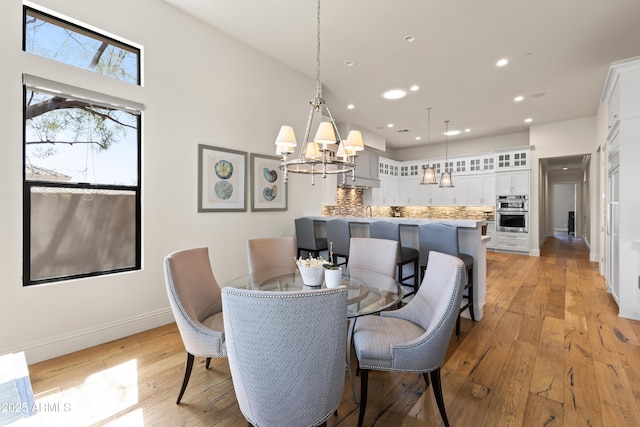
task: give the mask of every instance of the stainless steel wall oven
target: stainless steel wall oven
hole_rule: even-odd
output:
[[[496,231],[511,232],[528,233],[529,214],[528,213],[528,196],[524,195],[511,195],[507,196],[498,196],[496,207]]]

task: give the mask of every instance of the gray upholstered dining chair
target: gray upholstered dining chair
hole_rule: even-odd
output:
[[[402,245],[400,230],[400,224],[388,221],[375,221],[369,224],[369,233],[370,237],[375,238],[394,240],[399,242],[396,261],[398,269],[398,280],[401,284],[410,288],[410,290],[404,296],[412,295],[419,286],[419,265],[420,251],[414,248]],[[405,276],[403,272],[404,266],[409,264],[413,265],[412,272]],[[413,278],[413,284],[408,285],[405,281]]]
[[[209,258],[208,248],[204,247],[174,252],[165,257],[164,264],[165,279],[169,302],[187,353],[183,383],[175,404],[179,404],[187,386],[193,366],[195,356],[206,357],[206,368],[209,369],[211,357],[226,357],[227,353],[225,342],[224,326],[222,312],[221,290],[213,274]]]
[[[257,271],[281,267],[290,267],[295,270],[296,244],[294,237],[274,237],[272,238],[261,238],[248,240],[247,245],[248,265],[249,273],[251,274]]]
[[[351,237],[350,242],[350,247],[348,265],[349,268],[356,268],[369,270],[395,279],[396,260],[399,242],[386,239]]]
[[[464,281],[464,288],[467,295],[463,294],[463,303],[460,308],[459,314],[468,309],[470,314],[471,320],[475,321],[474,307],[473,266],[474,261],[472,256],[459,251],[459,231],[458,227],[447,224],[439,223],[429,223],[418,225],[419,235],[420,257],[421,271],[424,271],[428,263],[430,251],[434,251],[444,253],[455,256],[461,259],[465,265],[466,277]],[[460,336],[460,314],[456,322],[456,336]]]
[[[438,408],[445,425],[449,426],[443,399],[440,375],[440,369],[443,363],[458,314],[463,290],[464,264],[458,257],[432,251],[423,283],[415,294],[413,299],[400,309],[380,312],[380,316],[366,316],[359,319],[355,326],[353,338],[361,376],[361,400],[358,427],[363,425],[367,398],[368,376],[370,370],[422,373],[428,386],[429,382],[429,372]]]
[[[315,229],[315,222],[312,218],[303,217],[295,219],[295,228],[297,247],[298,247],[297,256],[300,257],[303,251],[308,253],[314,257],[318,257],[321,251],[324,251],[328,249],[327,238],[318,236]]]
[[[326,421],[337,409],[342,397],[345,375],[347,288],[343,286],[337,288],[289,292],[275,292],[239,289],[225,287],[222,291],[223,312],[226,331],[228,355],[234,389],[240,410],[250,425],[266,427],[326,425]]]
[[[350,246],[350,225],[349,221],[342,219],[333,219],[325,222],[327,241],[333,252],[333,261],[335,265],[342,265],[348,263],[349,250]],[[338,262],[337,258],[342,258],[344,262]]]

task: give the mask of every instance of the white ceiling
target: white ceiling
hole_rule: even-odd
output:
[[[450,120],[449,129],[472,130],[449,139],[449,143],[464,139],[479,138],[527,131],[529,125],[522,121],[529,116],[537,124],[590,116],[596,113],[608,67],[612,62],[640,55],[640,0],[394,0],[321,0],[321,79],[324,86],[324,97],[336,119],[384,135],[388,148],[399,149],[425,144],[427,131],[427,107],[432,107],[431,143],[443,141],[444,120]],[[163,0],[314,79],[316,70],[316,0]],[[415,83],[421,88],[396,101],[383,100],[382,94],[386,89],[399,88],[408,89]],[[505,68],[496,68],[495,62],[504,56],[511,61]],[[415,35],[414,43],[402,42],[405,35]],[[517,94],[526,97],[520,104],[512,101]],[[313,98],[315,85],[309,85],[309,99]],[[345,109],[348,102],[356,105],[354,110]],[[300,105],[301,114],[306,116],[306,105]],[[354,67],[345,67],[345,61],[354,61]],[[394,123],[394,128],[386,128],[387,123]]]

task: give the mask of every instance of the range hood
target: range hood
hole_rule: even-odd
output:
[[[356,167],[356,178],[354,182],[348,173],[343,183],[342,177],[338,176],[338,187],[343,188],[380,188],[380,179],[375,179],[360,177],[358,177]]]

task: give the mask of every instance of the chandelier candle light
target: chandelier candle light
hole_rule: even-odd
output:
[[[347,172],[351,172],[352,180],[355,181],[355,160],[357,152],[364,149],[364,145],[361,132],[356,130],[351,130],[346,140],[342,140],[333,117],[325,101],[322,97],[322,85],[320,79],[320,0],[317,0],[316,90],[314,98],[310,102],[310,109],[304,139],[298,158],[290,159],[289,156],[294,154],[297,144],[293,128],[286,125],[282,126],[275,141],[277,154],[282,156],[280,167],[284,172],[283,177],[285,184],[288,179],[288,173],[310,174],[314,185],[314,176],[320,173],[324,179],[329,174],[343,173],[343,181]],[[314,140],[309,139],[315,115],[322,117],[325,110],[330,121],[320,122]]]
[[[427,160],[427,165],[423,167],[423,171],[422,178],[420,184],[425,185],[437,184],[436,177],[436,172],[434,166],[431,166]],[[431,111],[431,107],[427,107],[428,115],[428,124],[427,147],[427,151],[430,144],[430,133]]]

